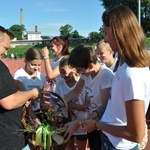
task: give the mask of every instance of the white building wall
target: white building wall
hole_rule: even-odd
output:
[[[27,34],[27,40],[41,40],[42,38],[41,39],[41,34]]]

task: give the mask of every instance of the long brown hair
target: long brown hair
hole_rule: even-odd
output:
[[[123,5],[118,5],[120,6],[117,6],[108,11],[105,11],[103,14],[102,18],[104,25],[111,28],[114,40],[118,49],[118,54],[121,59],[126,62],[129,66],[134,67],[143,67],[150,66],[150,60],[148,52],[146,49],[145,36],[141,27],[138,23],[137,19],[134,13],[127,7]]]
[[[69,53],[69,39],[66,37],[60,36],[56,36],[52,38],[54,39],[51,40],[51,43],[53,43],[58,46],[61,45],[63,46],[62,51],[61,50],[62,55],[68,55]]]

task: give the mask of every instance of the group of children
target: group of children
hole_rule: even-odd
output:
[[[13,79],[9,72],[7,67],[1,62],[2,79],[1,80],[1,104],[1,130],[2,134],[1,139],[1,149],[22,148],[24,145],[23,133],[20,137],[15,129],[21,126],[20,119],[23,105],[35,112],[39,112],[45,101],[39,99],[39,89],[47,89],[57,93],[65,100],[69,107],[69,111],[72,121],[66,124],[67,130],[65,134],[68,141],[67,150],[75,149],[74,145],[75,139],[78,150],[85,150],[88,142],[89,144],[90,150],[116,150],[118,149],[139,150],[139,143],[142,141],[145,134],[145,115],[149,106],[150,98],[150,57],[146,49],[145,41],[145,37],[142,29],[139,25],[135,15],[129,8],[123,5],[119,5],[103,13],[102,18],[105,36],[103,41],[99,42],[95,51],[92,47],[85,45],[80,45],[76,47],[69,53],[68,49],[69,45],[68,39],[63,37],[54,37],[51,42],[52,46],[52,51],[55,57],[50,62],[48,47],[44,47],[41,52],[32,48],[28,50],[25,55],[25,66],[16,71]],[[10,40],[14,37],[9,31],[0,26],[2,40],[1,43],[1,57],[6,55],[10,45]],[[40,71],[42,60],[45,64],[46,76],[41,73]],[[34,101],[31,99],[37,99]]]
[[[58,94],[68,102],[69,110],[70,115],[72,120],[82,120],[89,117],[94,110],[103,103],[107,105],[107,100],[109,96],[109,93],[113,77],[113,67],[116,62],[116,58],[113,58],[113,52],[110,47],[108,43],[106,43],[102,40],[97,46],[97,52],[94,51],[92,47],[90,47],[83,45],[76,47],[71,54],[71,57],[69,54],[69,43],[68,39],[60,36],[61,37],[54,37],[51,41],[52,46],[51,49],[53,53],[54,57],[52,60],[49,57],[49,51],[46,46],[40,51],[36,49],[32,48],[28,49],[25,55],[25,64],[24,68],[21,68],[15,72],[14,77],[18,84],[21,82],[23,86],[22,89],[27,91],[34,88],[43,89],[47,84],[51,87],[48,89]],[[99,135],[99,131],[94,131],[94,133],[90,133],[84,132],[79,128],[70,139],[67,145],[67,149],[70,150],[75,149],[75,140],[76,142],[76,147],[80,150],[85,150],[89,140],[90,148],[95,150],[100,148],[99,139],[95,136]],[[38,99],[29,105],[35,113],[41,111],[41,107],[45,102],[39,99]],[[43,60],[45,64],[46,76],[40,72],[42,62]],[[66,95],[70,96],[69,92],[75,90],[76,95],[68,101]],[[75,58],[73,54],[77,49],[79,56],[75,56]],[[100,57],[101,63],[97,62],[99,55]],[[86,73],[81,70],[85,67]],[[79,61],[75,62],[77,57]],[[105,65],[109,64],[108,67]],[[111,69],[107,68],[110,67]]]
[[[46,83],[46,77],[40,73],[40,67],[43,59],[44,59],[46,74],[49,81],[50,89],[58,94],[68,103],[69,111],[72,121],[67,124],[67,129],[66,133],[69,140],[67,146],[67,150],[75,149],[74,145],[75,139],[78,150],[85,150],[88,142],[89,144],[90,150],[111,149],[109,150],[122,149],[126,149],[135,150],[139,149],[137,143],[141,142],[144,136],[145,122],[145,114],[149,106],[150,86],[149,56],[144,45],[144,35],[141,29],[138,25],[136,18],[132,11],[127,6],[120,5],[107,12],[104,12],[102,17],[104,25],[105,38],[96,45],[96,52],[92,47],[85,45],[80,45],[76,47],[69,53],[68,49],[69,45],[68,39],[61,37],[54,37],[51,42],[54,59],[50,62],[48,48],[44,47],[41,52],[34,49],[29,49],[26,54],[25,59],[25,67],[18,70],[14,76],[15,80],[19,80],[23,85],[25,90],[29,90],[35,87],[42,89]],[[38,99],[36,102],[30,104],[34,111],[40,111],[40,105]],[[117,25],[119,16],[121,22],[123,21],[122,25]],[[129,29],[132,34],[124,31]],[[140,32],[140,36],[136,35]],[[127,44],[124,43],[128,40]],[[140,45],[137,43],[143,43]],[[118,11],[120,15],[118,16]]]

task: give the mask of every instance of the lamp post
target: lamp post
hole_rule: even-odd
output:
[[[138,0],[138,20],[140,26],[141,24],[141,0]]]

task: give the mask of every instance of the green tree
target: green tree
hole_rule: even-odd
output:
[[[99,31],[99,35],[101,38],[102,39],[103,39],[105,34],[104,33],[103,27],[100,27]]]
[[[102,7],[103,5],[105,9],[108,10],[113,7],[120,4],[123,4],[127,6],[134,12],[137,17],[138,17],[138,0],[98,0],[102,2]],[[150,0],[141,0],[141,26],[142,26],[144,31],[146,34],[150,32]]]
[[[17,39],[18,40],[22,40],[23,38],[23,31],[25,30],[24,26],[18,25],[12,25],[9,29],[9,31],[11,31]]]
[[[97,32],[90,32],[89,34],[89,38],[91,42],[98,42],[102,39],[101,35]]]
[[[78,31],[76,30],[75,29],[72,33],[72,38],[81,38],[81,36],[80,36]]]
[[[72,37],[72,33],[73,27],[71,25],[67,24],[65,26],[61,26],[59,30],[60,31],[60,35],[63,36],[70,38]]]

